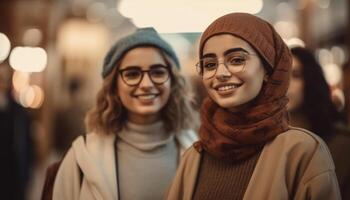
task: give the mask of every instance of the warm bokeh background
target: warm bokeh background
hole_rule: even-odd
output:
[[[324,70],[328,82],[333,90],[337,90],[338,105],[339,109],[345,109],[350,121],[350,68],[347,64],[349,59],[350,39],[349,0],[260,0],[232,1],[226,0],[149,0],[145,1],[129,0],[0,0],[0,111],[5,104],[4,96],[10,95],[19,106],[7,116],[0,116],[0,124],[8,124],[9,116],[15,119],[13,135],[5,135],[5,131],[0,129],[1,160],[12,160],[14,164],[7,162],[0,167],[2,174],[0,178],[7,186],[1,189],[0,195],[12,190],[19,195],[13,199],[27,199],[32,200],[40,198],[46,167],[54,161],[60,158],[75,137],[85,132],[83,121],[85,112],[92,104],[102,81],[100,74],[104,54],[113,42],[133,31],[138,27],[153,26],[173,45],[181,60],[183,74],[190,78],[194,88],[201,87],[198,83],[195,68],[198,40],[201,31],[214,19],[226,13],[237,11],[252,13],[270,22],[289,45],[303,45],[313,50]],[[200,89],[194,89],[196,98],[200,102],[203,94]],[[16,177],[5,171],[9,168],[16,172]],[[12,199],[12,196],[2,196],[1,199]]]

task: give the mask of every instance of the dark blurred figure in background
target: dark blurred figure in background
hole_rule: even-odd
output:
[[[327,144],[331,152],[335,165],[338,178],[339,184],[343,199],[350,199],[350,160],[347,153],[350,152],[350,132],[346,125],[346,119],[344,115],[338,111],[336,107],[332,101],[330,88],[326,81],[321,67],[316,60],[313,54],[307,49],[299,47],[291,48],[293,59],[292,77],[288,93],[290,100],[288,107],[290,113],[292,125],[304,128],[312,131],[322,138]]]
[[[202,81],[201,77],[199,77],[197,73],[189,78],[190,84],[191,82],[192,90],[194,91],[194,95],[195,105],[193,105],[196,110],[199,111],[202,104],[202,102],[207,95],[207,93],[203,84]]]
[[[347,121],[350,122],[350,59],[343,67],[343,86],[345,106],[344,110],[347,115]]]
[[[85,132],[84,121],[85,111],[86,113],[87,109],[81,101],[80,92],[84,84],[82,78],[78,77],[73,77],[68,80],[67,87],[69,94],[69,104],[62,108],[56,111],[55,120],[55,130],[54,137],[55,147],[59,154],[62,154],[67,151],[74,139]]]
[[[0,188],[1,199],[12,200],[21,200],[25,199],[25,195],[26,185],[28,181],[33,157],[32,139],[30,132],[30,120],[25,109],[16,103],[13,99],[11,95],[10,85],[11,81],[10,70],[8,66],[4,65],[0,65],[0,132],[1,136],[0,143],[0,174],[1,172],[0,180],[1,190]]]

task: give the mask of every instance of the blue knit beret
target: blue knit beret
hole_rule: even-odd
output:
[[[112,71],[115,66],[117,61],[121,59],[127,51],[139,46],[153,46],[158,48],[162,50],[169,56],[170,56],[175,63],[178,69],[180,67],[178,59],[172,47],[165,41],[161,38],[154,28],[139,28],[136,32],[125,37],[116,42],[111,48],[107,54],[104,60],[103,66],[102,77],[104,78]]]

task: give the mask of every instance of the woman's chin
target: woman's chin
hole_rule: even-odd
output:
[[[235,99],[219,99],[215,102],[221,107],[230,110],[231,112],[235,112],[240,111],[250,106],[250,103],[245,101],[239,101]]]
[[[224,99],[219,99],[217,102],[218,105],[223,108],[231,110],[231,109],[235,109],[240,107],[243,104],[236,101],[227,99],[222,100]]]

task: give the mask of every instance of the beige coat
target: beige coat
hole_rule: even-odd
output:
[[[328,149],[323,141],[317,136],[305,130],[297,128],[290,128],[292,129],[277,136],[274,140],[266,144],[257,163],[243,198],[245,200],[274,200],[297,199],[334,200],[341,199],[333,162]],[[198,172],[200,160],[200,155],[192,146],[184,155],[167,197],[168,200],[190,200],[194,191],[195,183]]]

